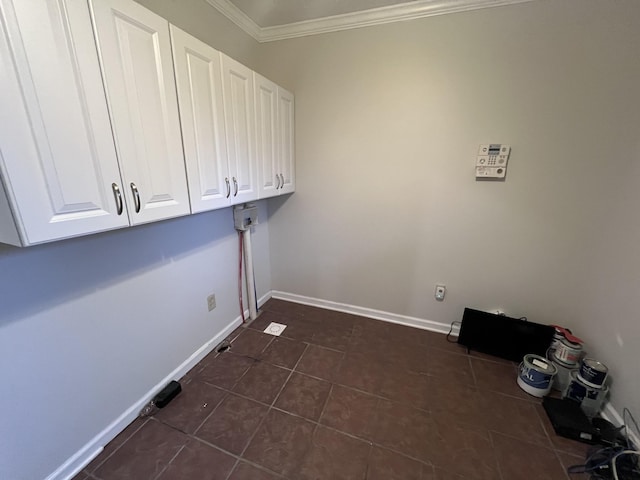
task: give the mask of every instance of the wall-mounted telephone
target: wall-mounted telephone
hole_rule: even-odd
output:
[[[482,144],[479,149],[476,162],[476,178],[504,178],[506,173],[507,164],[511,149],[509,145],[501,144]]]

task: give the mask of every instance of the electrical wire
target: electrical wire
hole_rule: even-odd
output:
[[[617,464],[618,458],[624,455],[633,455],[640,456],[640,452],[633,450],[623,450],[613,457],[612,462],[611,460],[612,466],[612,472],[614,480],[620,480],[617,471]],[[639,473],[636,467],[632,467],[635,471],[629,473]],[[639,477],[634,477],[637,478]]]
[[[239,257],[238,282],[239,304],[242,321],[244,324],[246,321],[244,314],[243,300],[242,289],[242,277],[243,255],[243,232],[238,231],[239,243]]]
[[[631,438],[629,434],[629,430],[627,420],[627,415],[635,428],[636,432],[637,438],[640,438],[640,429],[638,426],[638,424],[628,408],[626,406],[623,410],[623,420],[625,431],[625,437],[627,440],[627,445],[631,450],[634,447],[631,441]]]
[[[622,447],[606,447],[594,451],[587,457],[584,464],[569,466],[566,471],[571,474],[578,473],[591,473],[608,464],[622,451]],[[601,457],[599,461],[593,464],[592,463],[597,457]]]
[[[450,340],[450,337],[452,333],[454,326],[454,325],[459,324],[461,325],[461,321],[455,321],[451,323],[450,329],[446,336],[446,340],[450,343],[457,343],[457,341],[455,340]]]
[[[258,310],[258,303],[257,290],[255,278],[255,269],[253,272],[253,282],[254,290],[255,308],[256,313]]]

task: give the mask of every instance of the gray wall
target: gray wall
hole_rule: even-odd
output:
[[[173,24],[215,48],[247,66],[254,69],[257,57],[257,44],[255,40],[244,32],[204,0],[135,0],[169,21]]]
[[[587,340],[589,350],[613,368],[615,406],[640,411],[636,369],[640,340],[638,321],[640,278],[638,205],[639,163],[640,67],[638,58],[640,5],[634,0],[538,2],[259,45],[201,0],[139,0],[174,23],[296,93],[298,191],[292,196],[260,204],[261,223],[254,234],[259,296],[274,289],[443,322],[458,320],[465,306],[503,310],[538,322],[566,324]],[[0,355],[5,391],[0,399],[0,478],[21,479],[45,478],[236,317],[236,238],[229,209],[24,249],[0,246]],[[493,141],[511,143],[513,149],[506,183],[476,182],[472,174],[477,145]],[[445,303],[434,302],[434,283],[445,282],[449,289]],[[216,291],[218,306],[212,313],[206,312],[206,295]]]
[[[109,426],[198,350],[232,323],[239,315],[237,284],[238,243],[230,207],[222,210],[23,249],[0,245],[0,362],[2,373],[2,393],[0,397],[0,478],[10,480],[45,479],[98,436],[109,430]],[[153,2],[151,6],[180,26],[197,34],[246,63],[251,63],[251,46],[257,44],[203,2]],[[254,230],[253,241],[258,297],[271,291],[267,210],[265,202],[259,202],[259,224]],[[216,293],[217,309],[208,313],[206,296]],[[206,32],[205,25],[217,27]]]
[[[489,310],[501,309],[513,316],[568,326],[587,341],[587,350],[610,366],[614,381],[613,402],[620,411],[627,405],[640,415],[640,387],[635,376],[640,340],[638,323],[640,275],[637,247],[638,168],[640,119],[640,28],[640,2],[576,0],[559,2],[536,2],[277,42],[261,46],[260,72],[296,92],[297,192],[290,200],[270,202],[270,228],[273,289],[441,322],[459,321],[465,306]],[[511,143],[512,151],[506,182],[479,182],[474,179],[474,162],[479,143]],[[447,284],[447,299],[441,304],[433,299],[435,283]]]

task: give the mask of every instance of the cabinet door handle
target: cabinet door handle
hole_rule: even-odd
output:
[[[123,201],[121,193],[119,186],[115,183],[112,183],[112,188],[117,208],[117,215],[120,216],[123,212]]]
[[[135,205],[135,212],[138,213],[140,212],[141,206],[140,198],[137,186],[136,187],[135,183],[131,182],[130,186],[134,197]]]
[[[237,196],[238,192],[238,183],[236,177],[231,177],[233,178],[234,188],[234,197]]]
[[[226,198],[229,198],[231,190],[230,189],[230,183],[228,177],[225,177],[226,186],[227,192],[226,194]]]
[[[281,179],[280,188],[281,190],[284,187],[285,181],[283,174],[279,174]]]
[[[279,174],[276,174],[276,178],[277,182],[276,185],[276,189],[279,189],[280,187],[280,178]]]

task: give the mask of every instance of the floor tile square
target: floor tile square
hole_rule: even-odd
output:
[[[311,343],[318,345],[327,347],[336,350],[345,351],[348,347],[351,334],[351,328],[345,327],[334,327],[328,326],[320,329],[313,334],[311,339]]]
[[[566,480],[567,476],[561,463],[552,450],[535,444],[519,440],[496,433],[491,433],[502,476],[511,480],[529,480],[533,479],[546,480]]]
[[[435,426],[429,413],[404,405],[391,402],[387,400],[380,400],[376,410],[376,414],[371,426],[371,438],[375,443],[417,459],[428,462],[430,458],[429,454],[433,449],[441,447],[430,444],[430,432]]]
[[[523,391],[517,384],[518,372],[516,365],[509,363],[503,363],[471,357],[470,359],[477,387],[482,390],[488,390],[497,392],[528,400],[535,400],[535,398]]]
[[[236,455],[240,455],[243,451],[268,410],[268,407],[251,400],[229,394],[199,429],[195,432],[195,436]]]
[[[241,461],[238,464],[229,478],[229,480],[278,480],[283,478],[267,471]]]
[[[366,472],[368,455],[371,444],[319,426],[313,437],[313,442],[302,463],[300,469],[295,475],[295,479],[308,480],[326,479],[337,480],[362,480]]]
[[[258,359],[262,352],[275,337],[252,329],[244,328],[244,330],[231,344],[231,351],[238,355],[242,355]]]
[[[157,480],[181,480],[188,479],[209,480],[226,480],[237,460],[236,458],[225,453],[213,447],[209,446],[197,441],[191,441],[182,449],[169,465],[165,471],[159,476]]]
[[[194,379],[215,385],[225,389],[231,389],[235,384],[255,362],[255,360],[228,352],[219,355],[200,371]]]
[[[500,477],[495,453],[491,443],[491,438],[486,428],[458,424],[454,416],[448,415],[434,415],[432,423],[427,434],[427,445],[423,452],[423,459],[451,474],[457,474],[466,479],[483,480],[494,480]]]
[[[147,418],[142,418],[138,417],[104,447],[101,453],[88,464],[84,469],[85,472],[92,473],[101,465],[127,440],[147,422],[151,420]]]
[[[336,374],[335,383],[339,384],[370,393],[379,394],[382,385],[383,375],[381,371],[385,366],[374,362],[365,355],[357,353],[347,353],[341,364],[339,369]]]
[[[293,369],[305,350],[307,345],[303,343],[283,337],[279,337],[274,339],[272,343],[267,347],[260,357],[261,360],[272,364],[290,369]]]
[[[311,445],[312,435],[315,429],[315,425],[305,419],[271,409],[243,455],[245,459],[263,466],[275,472],[288,476],[299,470],[300,465]]]
[[[344,357],[344,353],[314,345],[309,345],[296,367],[297,371],[332,382],[335,380],[337,372]]]
[[[379,399],[371,395],[338,385],[334,385],[321,418],[320,423],[355,436],[363,438],[369,438],[371,433],[371,426],[376,414],[376,409]]]
[[[369,457],[368,468],[366,478],[368,480],[423,480],[423,464],[415,460],[383,448],[374,446]],[[431,469],[431,465],[426,468]]]
[[[169,404],[155,414],[155,418],[164,423],[186,433],[190,434],[194,432],[223,399],[226,395],[226,392],[212,385],[194,380],[194,381],[183,387],[181,393],[176,396]]]
[[[492,392],[481,391],[477,397],[486,421],[486,428],[493,431],[551,448],[550,441],[536,411],[536,404],[528,401]]]
[[[93,473],[101,480],[150,480],[155,478],[170,462],[174,457],[189,440],[186,435],[154,420],[149,420],[137,431]]]
[[[471,386],[475,386],[475,383],[469,357],[465,355],[450,353],[443,350],[433,349],[429,349],[426,361],[426,373],[439,377],[453,377],[466,382]]]
[[[275,407],[279,408],[314,421],[320,417],[331,388],[331,383],[294,372],[288,381],[275,403]]]
[[[291,372],[283,368],[259,361],[253,365],[236,385],[232,390],[239,394],[269,405],[274,401]]]

